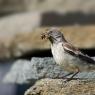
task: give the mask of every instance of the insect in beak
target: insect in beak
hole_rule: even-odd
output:
[[[48,33],[46,32],[41,34],[41,39],[48,39],[49,37]]]

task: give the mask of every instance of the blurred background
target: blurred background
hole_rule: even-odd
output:
[[[66,39],[71,42],[74,46],[78,47],[81,51],[87,54],[92,57],[94,57],[95,55],[95,0],[0,0],[0,95],[23,95],[25,91],[28,88],[35,83],[35,81],[44,76],[37,73],[35,68],[38,66],[33,65],[30,67],[31,60],[35,63],[32,59],[34,57],[38,58],[48,57],[52,57],[50,49],[50,43],[46,40],[42,41],[40,36],[41,34],[51,27],[58,27],[64,34]],[[32,82],[31,83],[27,83],[27,78],[32,78]]]

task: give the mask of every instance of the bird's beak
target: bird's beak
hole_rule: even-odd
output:
[[[43,33],[41,35],[41,39],[48,39],[49,37],[48,32]]]

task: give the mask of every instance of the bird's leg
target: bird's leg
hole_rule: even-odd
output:
[[[64,80],[65,78],[68,79],[66,77],[74,73],[71,73],[73,72],[69,73],[62,77]]]
[[[80,72],[78,72],[74,73],[70,78],[67,78],[67,82],[68,81],[72,80],[74,76],[78,74]]]
[[[58,76],[57,75],[54,79],[58,78],[59,79],[68,79],[66,77],[74,73],[71,73],[73,72],[69,73],[65,75],[60,77]]]

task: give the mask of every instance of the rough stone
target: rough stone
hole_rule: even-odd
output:
[[[40,36],[42,32],[44,32],[48,29],[50,29],[50,27],[44,27],[46,28],[41,27],[39,28],[37,28],[32,31],[34,32],[24,33],[18,34],[18,36],[14,37],[13,41],[12,42],[10,48],[11,46],[11,51],[13,52],[11,52],[13,56],[20,56],[27,52],[31,51],[31,53],[35,50],[41,50],[50,49],[50,44],[48,40],[42,40]],[[60,31],[61,30],[64,34],[65,38],[75,46],[79,48],[89,49],[90,48],[95,48],[95,41],[94,43],[95,36],[94,32],[95,30],[95,26],[67,26],[65,27],[58,27]]]
[[[43,13],[41,12],[35,11],[37,12],[30,12],[20,13],[12,15],[10,15],[6,17],[2,17],[0,20],[0,59],[4,58],[8,58],[17,57],[24,55],[26,53],[31,52],[31,53],[37,50],[41,50],[50,49],[50,45],[49,41],[45,40],[42,40],[40,36],[42,32],[44,32],[51,27],[40,27],[42,18],[41,18]],[[72,42],[72,44],[79,48],[95,48],[95,41],[94,43],[95,36],[95,32],[94,34],[95,29],[95,25],[81,25],[83,26],[75,25],[71,25],[73,26],[68,26],[58,27],[64,34],[65,36],[68,41]]]
[[[23,32],[25,34],[29,32],[32,32],[34,28],[38,27],[39,25],[40,27],[40,19],[41,21],[40,13],[38,12],[27,12],[25,13],[20,13],[5,17],[1,18],[0,21],[0,53],[1,51],[0,56],[0,58],[8,58],[12,57],[11,50],[13,50],[12,46],[13,48],[14,46],[12,45],[15,45],[11,42],[14,40],[14,36],[16,41],[17,40],[16,36],[18,35],[22,36],[23,35],[19,35]],[[19,57],[20,53],[18,53],[14,55],[18,55]],[[29,45],[26,44],[25,46],[26,46],[28,47]],[[28,48],[26,48],[26,49],[27,50]],[[25,39],[25,36],[24,37]]]
[[[43,79],[39,81],[33,86],[26,91],[24,95],[94,95],[95,93],[95,80],[73,80],[66,83],[67,82],[63,82],[65,81],[61,79]]]
[[[31,62],[26,60],[19,60],[15,62],[14,63],[10,70],[5,76],[3,82],[8,83],[19,83],[17,84],[27,83],[31,81],[35,81],[35,80],[47,77],[53,77],[62,76],[63,74],[63,70],[60,69],[58,65],[57,67],[56,65],[52,58],[32,58]]]
[[[73,0],[73,2],[70,0],[39,0],[41,1],[37,0],[0,0],[0,11],[1,13],[16,12],[20,11],[33,10],[33,11],[38,10],[42,10],[46,11],[53,10],[59,10],[63,12],[77,12],[75,11],[90,13],[95,13],[95,1],[93,0],[89,0],[91,1],[87,0],[86,1],[84,0]]]
[[[56,65],[54,61],[51,57],[39,58],[34,57],[34,58],[31,59],[31,61],[23,60],[19,60],[15,62],[14,63],[10,70],[5,76],[3,79],[3,82],[8,83],[15,83],[20,84],[27,83],[31,83],[31,86],[33,82],[33,85],[35,81],[39,79],[46,78],[61,78],[67,74],[69,73],[65,71],[60,67],[61,66]],[[75,76],[75,78],[87,79],[91,79],[95,78],[95,71],[91,72],[82,72]],[[69,75],[68,78],[70,77]]]

